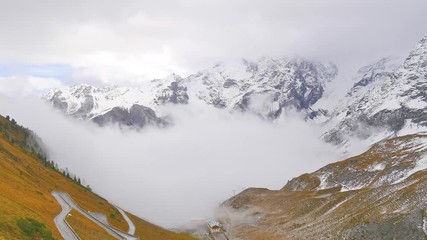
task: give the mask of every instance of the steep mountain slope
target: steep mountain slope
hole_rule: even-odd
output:
[[[337,108],[332,117],[332,121],[338,122],[334,128],[325,134],[325,140],[339,144],[346,141],[350,137],[358,137],[364,139],[378,135],[379,140],[387,136],[393,136],[411,133],[426,129],[427,123],[427,36],[419,42],[400,66],[396,68],[396,64],[390,64],[390,59],[383,59],[374,65],[363,68],[359,71],[361,78],[354,86],[343,101],[341,106]]]
[[[178,234],[173,232],[167,231],[164,229],[158,226],[152,224],[133,215],[129,213],[127,213],[127,214],[131,220],[132,220],[136,227],[136,231],[135,234],[144,240],[156,240],[163,239],[168,240],[166,239],[181,240],[192,240],[193,238],[184,233],[180,233]]]
[[[66,88],[53,90],[47,93],[44,98],[52,103],[54,107],[59,109],[68,115],[81,119],[90,119],[101,125],[109,122],[114,123],[119,123],[126,126],[134,126],[141,127],[148,123],[161,125],[165,122],[158,117],[152,109],[146,106],[153,106],[157,103],[151,97],[152,92],[146,92],[140,88],[110,87],[98,88],[91,86],[82,84]],[[166,102],[166,97],[162,98],[158,98]],[[161,92],[165,91],[167,93],[166,89],[161,89]]]
[[[107,201],[100,197],[70,178],[54,169],[51,162],[47,161],[43,154],[35,152],[37,143],[29,140],[34,138],[31,132],[20,126],[14,121],[9,120],[0,116],[0,239],[43,239],[62,239],[53,221],[54,217],[62,210],[51,194],[52,191],[63,191],[69,193],[80,206],[89,211],[103,213],[111,224],[117,228],[126,231],[128,227],[126,222],[116,208]],[[190,237],[173,233],[152,225],[148,229],[163,232],[166,239],[191,239]],[[78,230],[87,232],[90,237],[85,239],[99,239],[99,228],[84,224],[86,228]],[[32,143],[31,148],[26,149],[27,143]]]
[[[232,208],[234,212],[244,211],[246,215],[245,221],[237,222],[225,216],[224,221],[228,223],[230,228],[229,232],[236,236],[246,239],[351,239],[426,239],[425,226],[427,201],[427,134],[405,136],[387,140],[377,143],[368,151],[358,156],[339,162],[330,164],[312,173],[302,175],[289,181],[283,189],[276,191],[264,189],[248,189],[225,202],[224,205]]]
[[[311,106],[322,97],[325,83],[334,79],[337,74],[337,68],[332,64],[323,64],[309,61],[299,58],[261,58],[253,62],[244,60],[240,65],[228,67],[223,64],[217,64],[211,69],[201,71],[186,78],[182,78],[176,75],[171,75],[164,79],[157,79],[143,84],[138,88],[116,87],[108,87],[98,88],[86,85],[78,85],[50,91],[43,98],[65,113],[81,119],[90,119],[102,125],[106,123],[119,123],[123,125],[141,127],[147,124],[162,125],[167,124],[163,116],[159,116],[158,107],[168,104],[202,103],[218,108],[224,108],[230,111],[238,111],[251,112],[264,118],[275,119],[281,114],[283,108],[292,108],[309,111]]]
[[[244,60],[240,66],[227,68],[224,64],[218,64],[211,69],[202,71],[187,78],[190,83],[188,89],[192,86],[197,86],[194,96],[206,102],[219,108],[225,108],[251,112],[257,114],[262,117],[275,119],[280,115],[283,108],[291,107],[300,110],[306,110],[317,101],[321,98],[324,90],[325,83],[333,80],[336,76],[338,71],[335,65],[312,62],[299,58],[281,58],[261,58],[254,62]]]
[[[278,118],[284,110],[292,108],[302,112],[317,123],[327,126],[323,138],[328,142],[340,145],[345,144],[352,138],[367,139],[371,143],[389,137],[413,133],[427,129],[426,113],[427,109],[427,36],[421,40],[404,60],[399,58],[384,58],[373,64],[363,67],[355,74],[353,86],[344,98],[338,101],[338,106],[332,111],[321,110],[316,104],[323,97],[325,86],[337,77],[337,68],[332,64],[323,64],[298,58],[261,58],[256,61],[244,61],[234,66],[220,64],[184,78],[174,75],[144,83],[139,88],[113,87],[96,88],[85,84],[50,91],[43,98],[67,114],[83,119],[90,119],[99,124],[117,123],[127,126],[143,127],[148,124],[162,126],[166,125],[172,120],[159,110],[163,105],[174,104],[200,103],[229,111],[238,111],[251,113],[270,120]]]

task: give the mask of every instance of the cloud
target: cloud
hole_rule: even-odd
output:
[[[299,55],[318,60],[331,60],[350,73],[362,65],[388,55],[405,55],[425,33],[427,0],[370,1],[350,0],[296,1],[276,0],[266,1],[226,0],[204,1],[187,0],[171,1],[121,1],[103,0],[83,1],[48,0],[44,1],[4,0],[0,9],[0,65],[8,67],[7,75],[0,75],[0,92],[8,96],[19,97],[36,95],[45,89],[63,86],[63,80],[59,69],[42,76],[37,72],[20,69],[11,72],[11,65],[41,66],[48,64],[67,66],[66,81],[87,82],[98,84],[134,84],[174,72],[184,76],[219,61],[233,62],[241,58],[255,58],[262,55]],[[37,100],[10,100],[2,98],[0,102],[1,114],[10,115],[39,134],[50,148],[51,155],[55,161],[86,179],[97,192],[126,209],[164,226],[174,226],[194,218],[208,216],[216,205],[247,186],[281,188],[287,180],[304,172],[308,172],[338,159],[334,150],[319,140],[319,130],[290,116],[270,125],[257,119],[189,106],[173,111],[176,125],[166,129],[146,129],[141,132],[123,132],[115,128],[102,128],[67,118],[47,107]]]
[[[57,79],[52,78],[48,78],[28,76],[9,76],[5,77],[0,77],[0,93],[10,97],[27,97],[33,95],[39,95],[45,91],[53,88],[57,88],[63,85],[61,81]]]
[[[233,115],[213,109],[200,109],[195,106],[189,106],[173,110],[174,126],[164,129],[147,128],[140,132],[130,131],[121,131],[117,128],[100,128],[88,123],[68,118],[44,105],[38,100],[9,100],[2,98],[0,104],[1,114],[12,116],[21,124],[35,131],[49,147],[51,157],[63,167],[67,167],[88,182],[95,191],[114,203],[144,218],[167,227],[178,226],[196,218],[213,216],[215,208],[223,201],[247,187],[267,187],[278,190],[285,185],[286,181],[304,172],[313,171],[327,163],[338,160],[335,149],[319,140],[320,130],[296,118],[288,117],[273,124],[244,115]]]
[[[261,55],[291,55],[296,54],[316,59],[331,60],[339,64],[342,69],[350,71],[366,63],[385,56],[405,54],[426,32],[422,23],[427,22],[427,16],[424,12],[427,6],[427,2],[423,0],[398,0],[391,2],[387,0],[363,1],[355,0],[293,1],[289,0],[251,1],[238,0],[230,2],[225,0],[205,1],[184,0],[174,1],[143,1],[125,0],[120,2],[109,0],[96,0],[92,1],[76,0],[71,3],[64,0],[49,0],[41,2],[31,2],[23,0],[4,0],[0,12],[0,64],[13,62],[34,64],[63,63],[71,65],[76,71],[76,81],[90,80],[105,84],[135,83],[156,77],[163,77],[173,72],[185,75],[209,66],[218,61],[234,61],[243,57],[255,58]]]

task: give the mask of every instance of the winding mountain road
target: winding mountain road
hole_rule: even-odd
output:
[[[135,232],[135,226],[131,220],[124,211],[120,208],[116,206],[115,206],[123,217],[128,224],[129,228],[128,230],[128,234],[129,234],[133,235]]]
[[[93,216],[76,204],[73,200],[67,193],[63,192],[51,192],[57,200],[60,205],[63,206],[63,211],[55,219],[59,216],[64,212],[65,212],[65,216],[62,219],[64,219],[68,212],[73,208],[87,218],[105,230],[109,234],[117,239],[124,240],[135,240],[140,239],[132,234],[126,233],[115,228],[99,220]],[[129,225],[129,230],[133,229],[133,233],[135,228],[134,224],[128,219],[125,218]],[[76,235],[73,239],[67,235],[66,236],[61,232],[65,240],[71,239],[72,240],[80,240]],[[59,230],[65,227],[57,224]],[[74,233],[69,226],[68,225],[69,230]],[[65,207],[65,211],[64,210],[64,206],[68,206],[68,208]],[[128,223],[131,222],[131,224]]]
[[[66,223],[65,218],[71,210],[71,207],[61,198],[57,192],[53,192],[51,193],[60,205],[62,207],[62,211],[54,218],[54,221],[59,231],[64,239],[69,240],[80,240],[80,239],[74,232],[68,224]]]

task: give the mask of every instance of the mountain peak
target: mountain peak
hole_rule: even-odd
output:
[[[418,70],[422,69],[426,70],[427,66],[427,36],[424,36],[410,53],[406,59],[404,64],[404,68],[410,70]]]
[[[371,65],[359,71],[359,80],[350,92],[342,102],[342,106],[338,106],[334,114],[340,119],[338,124],[331,130],[325,134],[325,140],[337,143],[345,143],[348,137],[357,137],[363,139],[381,139],[382,136],[400,135],[403,133],[414,133],[427,128],[427,94],[426,96],[427,86],[426,82],[427,76],[427,36],[420,40],[402,64],[396,68],[394,64],[389,67],[386,59],[380,60],[377,64]]]
[[[310,111],[310,107],[322,97],[325,84],[335,78],[337,74],[337,67],[331,63],[325,64],[300,58],[274,57],[263,57],[254,61],[243,60],[239,63],[220,63],[210,68],[184,78],[176,74],[172,74],[162,79],[155,79],[151,81],[142,83],[140,87],[108,87],[98,88],[85,84],[80,84],[51,91],[43,97],[67,114],[84,119],[93,119],[115,109],[121,109],[130,110],[133,105],[143,106],[156,111],[159,106],[167,104],[186,104],[190,102],[203,102],[208,105],[218,108],[224,108],[230,111],[241,111],[250,112],[263,118],[276,119],[282,112],[282,108],[292,108],[302,111]]]
[[[169,74],[166,78],[166,79],[175,80],[181,80],[182,78],[181,76],[175,73],[173,73]]]

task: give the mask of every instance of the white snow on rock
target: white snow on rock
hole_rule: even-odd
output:
[[[176,104],[195,103],[201,103],[230,111],[238,111],[250,112],[265,118],[275,119],[280,115],[282,108],[293,108],[309,112],[311,106],[321,98],[326,83],[332,81],[337,76],[337,68],[331,63],[324,64],[305,60],[301,58],[288,58],[284,57],[274,58],[263,57],[255,61],[244,60],[240,63],[228,66],[221,63],[211,68],[200,71],[185,78],[173,74],[163,79],[157,79],[143,83],[138,87],[106,87],[98,88],[84,84],[52,90],[42,97],[57,107],[63,109],[66,114],[72,115],[85,119],[89,119],[104,113],[115,107],[129,109],[133,104],[141,105],[156,110],[162,105],[172,103]]]
[[[424,37],[410,53],[403,62],[397,58],[386,58],[379,60],[376,64],[369,65],[360,69],[355,79],[359,79],[331,115],[330,120],[333,126],[325,135],[325,139],[338,144],[344,143],[353,137],[365,139],[379,135],[389,135],[400,136],[404,133],[415,133],[419,130],[413,127],[415,123],[420,127],[427,126],[427,37]]]

